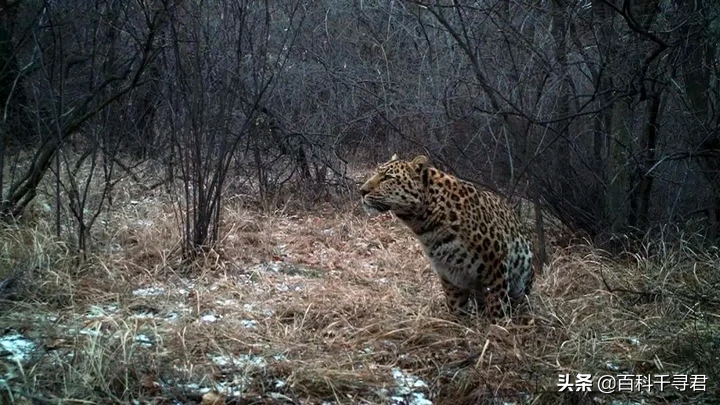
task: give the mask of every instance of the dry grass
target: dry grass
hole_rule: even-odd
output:
[[[453,319],[445,310],[439,285],[417,243],[402,225],[390,215],[369,219],[350,206],[342,210],[318,207],[310,213],[263,212],[232,203],[225,208],[221,247],[193,266],[180,263],[178,256],[179,229],[173,205],[157,196],[131,196],[128,191],[97,227],[95,254],[82,259],[54,237],[50,219],[38,210],[30,221],[0,230],[3,251],[1,277],[15,272],[21,275],[14,297],[0,301],[0,331],[20,333],[37,344],[31,358],[23,362],[0,361],[0,402],[69,403],[200,403],[208,389],[227,403],[396,403],[390,397],[397,392],[397,369],[422,379],[427,387],[418,387],[436,404],[481,403],[577,404],[582,403],[710,403],[718,394],[720,338],[720,261],[717,251],[701,253],[684,246],[648,246],[648,254],[613,258],[585,244],[552,251],[549,269],[539,277],[526,311],[513,320],[490,326],[483,318]],[[596,393],[557,393],[558,374],[622,374],[706,374],[709,378],[705,394],[676,391],[606,395]],[[213,403],[207,393],[204,404]]]

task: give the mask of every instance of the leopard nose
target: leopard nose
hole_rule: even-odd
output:
[[[370,186],[369,188],[367,184],[363,184],[359,189],[359,191],[362,197],[366,196],[370,191]]]

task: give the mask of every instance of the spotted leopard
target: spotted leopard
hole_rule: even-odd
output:
[[[474,296],[479,308],[485,308],[491,320],[507,315],[510,308],[529,293],[534,279],[531,241],[523,231],[517,216],[504,198],[490,191],[479,189],[471,183],[441,171],[430,165],[427,157],[420,155],[409,161],[400,160],[395,154],[391,160],[379,166],[376,171],[360,188],[363,208],[371,214],[390,211],[412,230],[421,243],[434,271],[439,275],[449,309],[456,314],[467,313],[469,297]]]

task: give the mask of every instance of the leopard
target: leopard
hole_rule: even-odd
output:
[[[436,168],[425,155],[419,155],[410,160],[401,160],[395,153],[390,160],[379,165],[359,189],[362,207],[370,215],[390,212],[410,229],[419,242],[434,271],[439,277],[448,310],[456,316],[484,312],[493,321],[508,317],[514,308],[530,294],[535,277],[532,242],[515,211],[505,197],[493,190],[479,187],[470,182]],[[475,303],[473,312],[471,303]]]

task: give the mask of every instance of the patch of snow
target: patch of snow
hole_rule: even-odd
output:
[[[135,342],[139,343],[141,346],[146,347],[151,347],[155,341],[146,335],[142,334],[139,334],[135,336]]]
[[[208,355],[213,363],[221,367],[231,365],[232,363],[232,358],[227,356],[219,355],[214,356],[210,355]]]
[[[173,370],[175,370],[175,371],[187,374],[191,373],[190,369],[185,365],[172,365]]]
[[[420,390],[427,389],[427,384],[420,378],[412,375],[406,374],[399,368],[392,368],[392,374],[397,386],[394,395],[391,396],[391,403],[395,405],[432,405],[432,401],[431,401],[425,397],[425,393]]]
[[[363,262],[362,265],[363,268],[370,271],[374,272],[378,270],[378,267],[376,263]]]
[[[86,318],[91,318],[89,319],[105,317],[109,316],[113,314],[118,311],[118,306],[114,304],[104,306],[94,305],[90,307],[89,312],[86,316]]]
[[[138,219],[137,221],[136,219],[136,225],[140,227],[149,228],[153,227],[154,226],[154,222],[151,220],[142,219]]]
[[[202,395],[206,394],[212,391],[216,392],[221,395],[229,397],[238,397],[242,395],[250,381],[247,378],[241,377],[232,381],[219,381],[213,382],[211,387],[205,386],[201,386],[196,383],[180,384],[174,385],[186,391],[191,392],[195,394]]]
[[[282,401],[282,403],[295,403],[295,401],[291,398],[283,394],[276,392],[270,392],[269,395],[273,399]]]
[[[214,314],[210,313],[211,314],[205,314],[200,317],[200,321],[203,322],[208,322],[210,323],[215,322],[220,318]]]
[[[298,285],[292,286],[293,285],[288,285],[284,283],[282,283],[278,285],[277,284],[276,289],[280,292],[287,292],[292,291],[297,292],[302,291],[302,287]]]
[[[393,396],[390,398],[393,405],[433,405],[432,401],[426,399],[424,394],[422,393],[413,392],[404,396]]]
[[[180,318],[180,314],[177,312],[173,311],[168,313],[164,316],[164,319],[170,321],[176,321]]]
[[[276,261],[274,262],[269,262],[261,263],[250,267],[245,271],[249,274],[256,273],[271,273],[276,274],[280,273],[291,274],[297,273],[300,268],[296,265],[280,261]],[[278,256],[283,256],[286,255],[282,253]]]
[[[241,354],[237,356],[219,355],[207,355],[215,365],[222,367],[233,366],[238,366],[244,368],[262,368],[267,365],[267,361],[263,357],[246,354]]]
[[[54,322],[57,321],[58,317],[57,315],[49,314],[36,314],[35,316],[34,314],[34,319],[40,321]]]
[[[257,328],[257,321],[249,319],[242,319],[240,322],[244,327],[249,329],[253,329]]]
[[[241,274],[237,277],[239,282],[242,282],[239,284],[248,285],[255,285],[259,284],[249,275],[245,274]]]
[[[215,389],[219,394],[224,395],[228,397],[240,397],[245,390],[245,388],[250,382],[249,378],[241,377],[237,378],[232,381],[219,381],[215,382]]]
[[[133,314],[128,317],[128,319],[150,319],[155,318],[155,315],[153,313],[149,312],[143,312],[139,313]]]
[[[11,354],[7,357],[14,362],[21,362],[26,361],[35,349],[35,343],[16,332],[14,332],[0,337],[0,347],[3,351]]]
[[[203,394],[207,393],[211,391],[211,387],[202,387],[198,385],[200,384],[194,383],[190,383],[188,384],[182,385],[183,388],[191,392],[197,393],[199,394]]]
[[[263,315],[264,316],[268,317],[274,315],[274,310],[270,309],[257,310],[254,306],[253,304],[249,304],[247,303],[243,305],[243,309],[248,312],[258,313]]]
[[[152,287],[140,288],[135,290],[131,293],[135,296],[157,296],[163,294],[165,291],[165,289],[161,287],[157,287],[151,286]]]
[[[267,364],[266,360],[263,357],[250,355],[241,355],[237,357],[240,361],[249,366],[258,367],[258,368],[265,367]]]

